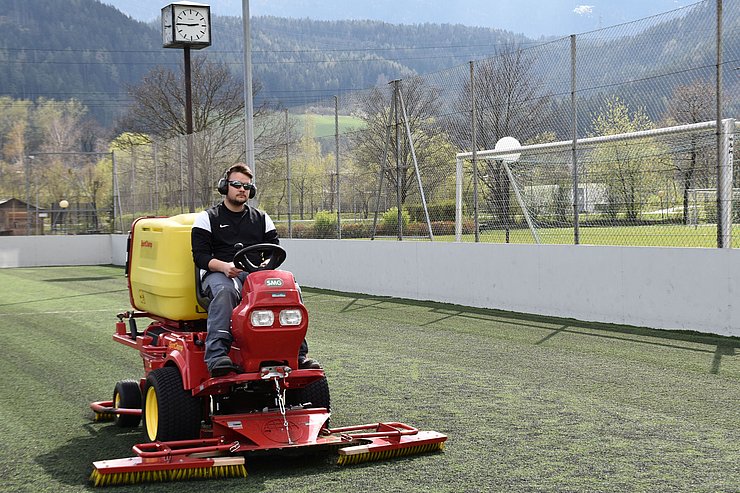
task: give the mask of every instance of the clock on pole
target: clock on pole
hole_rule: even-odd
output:
[[[195,196],[193,150],[192,88],[191,77],[191,66],[190,53],[191,49],[202,49],[211,45],[211,18],[209,5],[186,1],[182,1],[170,4],[162,8],[161,13],[163,48],[182,48],[184,55],[185,101],[185,117],[187,140],[188,186],[188,194],[189,212],[195,212]]]
[[[168,48],[180,48],[189,47],[193,49],[201,49],[211,45],[211,18],[209,5],[192,2],[183,1],[170,4],[162,8],[161,14],[162,25],[163,47]]]

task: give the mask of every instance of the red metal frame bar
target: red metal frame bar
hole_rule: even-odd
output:
[[[117,408],[113,407],[113,401],[98,401],[90,404],[90,408],[97,413],[108,413],[126,415],[142,415],[142,409],[138,408]]]

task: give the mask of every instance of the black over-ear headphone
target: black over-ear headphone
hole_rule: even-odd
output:
[[[225,171],[223,176],[219,180],[217,186],[218,192],[222,195],[227,195],[228,191],[229,182],[228,178],[229,174],[233,171],[231,167]],[[256,194],[256,186],[251,183],[247,184],[244,184],[245,188],[249,193],[248,198],[253,199]]]

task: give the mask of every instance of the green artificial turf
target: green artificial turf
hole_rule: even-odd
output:
[[[333,426],[396,420],[449,435],[445,452],[345,467],[336,466],[334,455],[248,460],[249,478],[130,486],[109,491],[248,492],[480,491],[645,492],[736,492],[740,490],[740,339],[596,324],[448,305],[303,289],[311,320],[308,338],[312,355],[324,364],[331,388]],[[122,268],[101,266],[0,269],[0,338],[4,353],[0,361],[0,491],[57,493],[92,490],[87,481],[94,460],[131,456],[130,446],[143,440],[141,429],[122,430],[109,423],[93,423],[89,401],[110,399],[116,380],[141,377],[143,366],[137,352],[112,341],[116,313],[130,308]]]

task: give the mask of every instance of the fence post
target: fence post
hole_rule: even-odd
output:
[[[158,173],[158,154],[157,152],[158,148],[157,143],[155,140],[152,144],[153,165],[154,177],[154,193],[155,197],[156,213],[159,214],[160,204],[159,184]]]
[[[572,118],[572,140],[571,155],[572,167],[573,189],[573,208],[574,230],[574,244],[578,245],[580,243],[579,224],[579,205],[578,194],[579,184],[577,154],[577,118],[576,77],[576,34],[570,35],[571,59],[571,96]],[[586,191],[584,191],[584,200],[585,202]]]
[[[398,233],[397,238],[400,242],[403,238],[402,202],[401,197],[402,185],[401,181],[402,177],[400,132],[398,106],[398,97],[400,89],[400,79],[394,81],[394,102],[395,114],[394,112],[395,124],[396,152],[396,192]]]
[[[725,222],[728,217],[725,213],[726,204],[725,202],[725,192],[724,188],[726,179],[724,175],[723,160],[723,154],[722,97],[722,0],[716,0],[716,101],[716,141],[717,163],[717,192],[716,196],[717,206],[717,248],[724,248],[728,247],[725,242],[727,238],[727,231]]]
[[[120,197],[117,178],[117,164],[115,155],[115,151],[111,151],[112,171],[112,181],[113,213],[112,228],[111,232],[115,234],[115,229],[116,221],[119,215]],[[123,222],[121,216],[121,220],[120,224],[121,228],[121,232],[123,233]]]
[[[730,118],[722,121],[722,124],[718,132],[718,136],[720,143],[718,155],[718,205],[717,215],[718,217],[718,248],[732,248],[732,210],[733,188],[732,184],[733,170],[733,157],[734,135],[735,120]]]
[[[462,196],[463,188],[462,184],[463,180],[463,159],[458,157],[456,160],[456,196],[455,219],[455,242],[462,242],[462,233],[463,203]]]
[[[470,80],[471,102],[471,144],[472,156],[473,178],[473,193],[474,225],[474,234],[475,242],[480,242],[479,214],[478,191],[477,147],[477,130],[476,121],[477,117],[476,110],[475,85],[474,72],[474,61],[470,61]],[[462,208],[462,201],[460,204]]]
[[[338,96],[334,95],[335,109],[335,151],[336,173],[336,189],[337,211],[337,238],[341,240],[341,206],[340,183],[340,170],[339,147],[339,132],[338,109]]]
[[[26,218],[26,235],[30,235],[31,233],[30,192],[30,161],[29,157],[25,156],[25,146],[22,150],[21,158],[22,164],[23,162],[25,184]],[[38,215],[38,209],[37,212]]]
[[[288,205],[287,203],[288,233],[288,237],[292,239],[292,189],[290,159],[290,153],[289,149],[290,143],[289,116],[289,111],[286,107],[285,111],[285,125],[286,159],[286,188]]]

